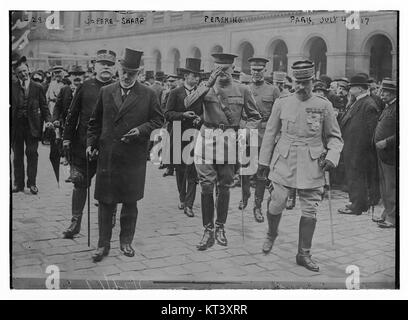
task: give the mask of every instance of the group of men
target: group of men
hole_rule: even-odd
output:
[[[349,79],[338,79],[328,85],[326,76],[315,82],[315,64],[307,60],[297,61],[291,66],[293,79],[283,72],[274,72],[271,83],[266,80],[266,66],[269,60],[262,57],[249,58],[251,76],[234,71],[235,54],[213,53],[214,67],[211,73],[203,73],[200,59],[187,57],[185,67],[178,69],[177,75],[151,74],[140,75],[140,63],[143,52],[126,48],[124,57],[118,61],[115,52],[103,49],[97,52],[93,76],[73,87],[69,85],[61,86],[58,95],[50,84],[46,97],[44,88],[30,79],[27,63],[21,59],[13,66],[17,78],[12,87],[12,144],[14,155],[14,192],[24,191],[24,142],[29,165],[27,185],[33,193],[37,192],[35,180],[38,157],[37,150],[43,123],[49,128],[61,127],[63,131],[63,148],[71,168],[70,180],[73,184],[71,225],[64,232],[64,238],[72,238],[80,232],[82,216],[91,179],[96,175],[95,198],[98,202],[99,242],[92,260],[101,261],[109,252],[117,204],[122,204],[120,219],[120,249],[126,256],[134,256],[135,252],[132,246],[138,213],[137,204],[143,197],[151,132],[164,126],[172,133],[177,122],[181,122],[181,136],[186,130],[195,129],[200,131],[194,138],[194,148],[188,151],[194,161],[187,161],[183,151],[191,141],[181,141],[177,152],[170,151],[172,160],[166,165],[175,167],[180,209],[189,217],[194,216],[193,207],[198,181],[201,187],[201,211],[204,234],[196,249],[203,251],[217,243],[223,246],[228,244],[225,230],[230,202],[230,190],[233,186],[237,168],[241,167],[242,197],[239,207],[244,210],[250,197],[250,176],[242,169],[250,164],[231,162],[228,154],[243,142],[245,151],[254,147],[250,143],[253,130],[257,130],[256,155],[255,194],[253,214],[257,222],[264,222],[262,205],[266,188],[270,191],[266,214],[268,229],[262,249],[265,254],[271,251],[276,238],[283,210],[288,207],[288,198],[294,201],[297,192],[302,213],[299,224],[299,240],[296,263],[310,270],[318,272],[319,268],[311,258],[312,241],[317,219],[317,208],[324,195],[325,171],[334,171],[342,155],[351,203],[338,213],[357,214],[366,211],[370,168],[378,162],[381,197],[385,207],[384,214],[377,222],[383,227],[394,227],[395,222],[396,98],[396,82],[385,78],[382,84],[381,98],[385,106],[377,125],[379,110],[375,101],[368,92],[369,80],[365,74],[358,74]],[[374,155],[365,162],[361,157],[374,150]],[[78,68],[71,75],[77,78],[84,75]],[[219,146],[228,152],[216,152],[215,146]],[[115,65],[118,69],[117,81],[114,80]],[[47,102],[55,102],[51,109],[47,106]]]

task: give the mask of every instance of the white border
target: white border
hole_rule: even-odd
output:
[[[2,131],[0,135],[0,144],[4,153],[0,160],[1,175],[0,186],[1,205],[0,224],[0,248],[2,256],[0,260],[0,299],[136,299],[145,300],[168,299],[184,299],[188,300],[203,299],[244,299],[248,300],[311,299],[408,299],[407,266],[408,247],[407,224],[407,202],[404,197],[400,197],[400,209],[402,213],[400,219],[400,290],[362,290],[358,291],[336,290],[207,290],[137,290],[127,291],[109,290],[105,291],[101,290],[62,290],[58,291],[36,290],[10,290],[9,245],[9,159],[8,155],[9,141],[8,131],[9,123],[8,104],[9,106],[9,77],[5,76],[1,80],[1,97],[0,118]],[[1,1],[1,43],[4,44],[1,54],[4,68],[8,73],[9,63],[9,31],[8,10],[144,10],[295,10],[381,10],[400,10],[400,57],[406,57],[407,50],[407,23],[408,17],[406,2],[391,0],[386,1],[372,0],[368,2],[361,2],[345,0],[333,4],[329,1],[306,1],[274,2],[265,0],[256,2],[247,2],[234,0],[214,1],[189,1],[181,0],[170,2],[165,0],[157,1],[138,1],[137,8],[134,1],[125,0],[120,2],[120,7],[106,2],[101,3],[72,0],[66,2],[44,1],[40,3],[26,0],[15,2]],[[400,194],[404,195],[407,188],[407,167],[403,164],[408,163],[408,159],[406,151],[408,132],[408,126],[400,125]],[[407,90],[400,90],[400,121],[401,125],[408,117],[406,106]],[[400,88],[406,88],[407,68],[405,59],[400,58]]]

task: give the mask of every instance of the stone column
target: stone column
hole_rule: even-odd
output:
[[[144,65],[144,69],[145,71],[150,70],[155,70],[155,60],[153,56],[147,56],[147,55],[143,57]]]
[[[165,59],[162,59],[162,71],[163,71],[167,74],[172,74],[174,73],[173,66],[173,61]]]
[[[344,77],[346,73],[346,52],[328,52],[326,53],[327,61],[327,69],[326,74],[332,78],[335,77]]]
[[[346,65],[346,77],[350,77],[349,78],[358,72],[363,72],[369,74],[369,66],[370,56],[368,53],[362,52],[349,52],[348,55],[348,62]]]

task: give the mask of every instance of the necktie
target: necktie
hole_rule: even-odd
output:
[[[130,91],[122,88],[122,102],[124,102],[128,94],[128,91]]]

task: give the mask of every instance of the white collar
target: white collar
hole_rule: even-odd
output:
[[[360,94],[360,95],[356,97],[356,101],[357,101],[365,97],[370,95],[369,92],[369,91],[364,92],[366,93]]]

